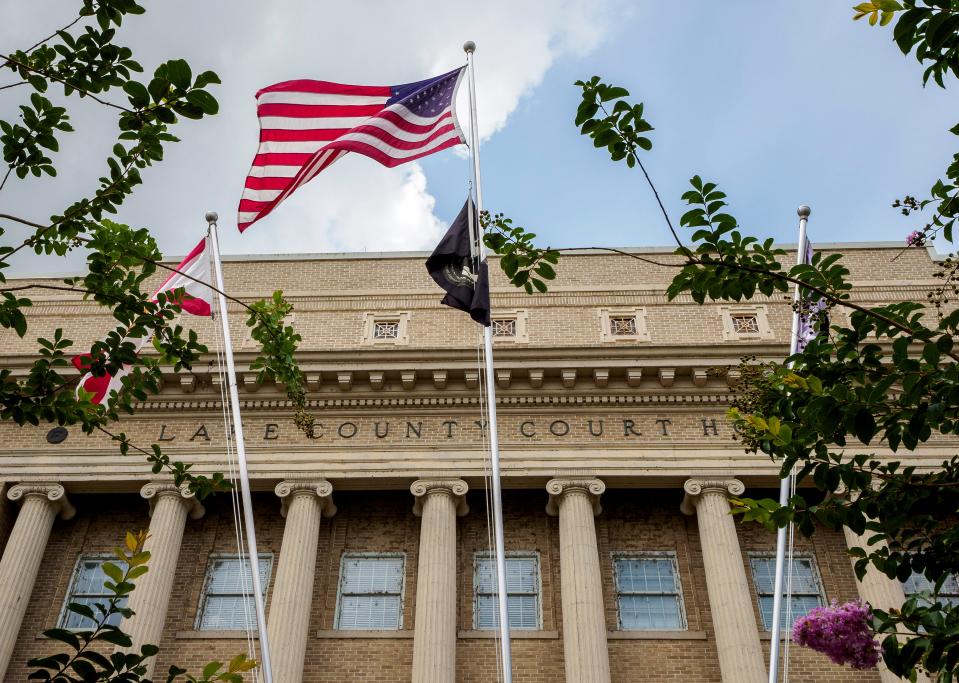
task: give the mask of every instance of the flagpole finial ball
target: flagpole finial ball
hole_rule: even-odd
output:
[[[208,224],[217,223],[218,219],[218,212],[208,212],[205,214],[205,218]]]
[[[476,50],[476,45],[474,41],[466,41],[463,46],[464,51],[467,53],[472,53]]]
[[[807,205],[800,205],[797,210],[797,213],[800,218],[808,218],[811,213],[811,208]]]

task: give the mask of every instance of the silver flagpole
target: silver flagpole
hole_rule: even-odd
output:
[[[778,683],[779,671],[779,657],[781,637],[781,618],[783,595],[783,584],[785,569],[785,559],[787,535],[787,527],[781,527],[777,532],[776,560],[774,582],[774,596],[771,635],[770,664],[768,683]],[[802,205],[797,210],[800,219],[797,252],[797,264],[806,263],[807,242],[806,231],[808,218],[811,212],[810,206]],[[792,334],[790,344],[790,357],[798,352],[800,325],[800,294],[798,284],[793,295],[794,312],[792,322]],[[788,505],[793,476],[790,474],[781,480],[779,502],[782,507]]]
[[[205,215],[209,226],[219,309],[227,368],[226,382],[229,390],[235,437],[241,497],[253,588],[255,609],[259,637],[260,665],[265,683],[272,683],[272,673],[262,588],[258,568],[258,555],[243,431],[237,387],[232,345],[227,314],[227,309],[217,232],[218,213],[210,212]]]
[[[499,448],[497,431],[496,390],[494,378],[492,332],[491,327],[484,327],[484,339],[488,421],[491,450],[491,477],[495,546],[495,557],[499,619],[504,682],[511,683],[512,679],[510,639],[506,587],[506,571]],[[476,46],[473,41],[467,41],[463,46],[467,56],[470,105],[470,137],[476,198],[477,226],[483,207],[480,168],[480,157],[475,85],[475,72],[473,56]],[[473,241],[478,250],[480,263],[486,261],[486,251],[481,233]]]

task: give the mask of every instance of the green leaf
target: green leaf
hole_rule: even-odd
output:
[[[200,108],[205,115],[215,115],[218,111],[218,102],[212,95],[202,90],[194,90],[187,93],[186,98],[190,103]]]
[[[182,90],[187,90],[191,87],[192,77],[191,70],[187,62],[181,59],[171,60],[165,63],[166,69],[166,76],[173,85]]]

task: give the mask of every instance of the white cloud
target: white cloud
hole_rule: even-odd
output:
[[[225,83],[216,90],[222,108],[218,117],[178,128],[182,143],[170,147],[166,161],[145,173],[146,184],[124,207],[119,220],[151,227],[167,253],[182,252],[201,228],[205,210],[217,208],[225,228],[224,251],[258,252],[427,248],[440,234],[444,225],[433,213],[434,201],[422,170],[417,164],[387,170],[366,158],[342,159],[241,237],[229,229],[258,133],[253,96],[258,87],[290,78],[314,78],[357,83],[389,84],[417,80],[445,71],[464,61],[463,41],[476,40],[480,128],[484,139],[502,128],[525,94],[532,92],[557,57],[589,53],[609,31],[613,0],[488,0],[482,3],[448,3],[429,0],[324,3],[306,0],[267,3],[243,0],[196,3],[172,1],[151,5],[146,16],[129,18],[119,33],[119,43],[132,45],[148,72],[163,58],[185,57],[196,67],[217,70]],[[39,219],[60,208],[66,199],[88,193],[111,143],[109,135],[85,136],[80,132],[68,142],[57,163],[80,173],[32,184],[1,196],[5,207]],[[60,1],[15,4],[0,31],[0,44],[27,45],[61,19],[69,20]],[[109,117],[109,112],[81,107],[73,121],[79,131],[89,128],[89,116]],[[0,94],[0,110],[5,118],[18,103],[18,88]],[[468,122],[464,87],[459,112],[464,127]]]

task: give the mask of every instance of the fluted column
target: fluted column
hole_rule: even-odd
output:
[[[57,515],[64,519],[71,519],[75,514],[75,510],[68,500],[63,485],[48,483],[17,484],[6,494],[11,501],[23,501],[0,563],[0,680],[7,680],[5,675],[21,628],[24,615],[34,587],[35,580],[41,565],[54,520]]]
[[[745,486],[737,479],[716,480],[689,479],[683,484],[686,495],[681,508],[686,515],[696,514],[700,534],[707,589],[722,680],[726,683],[762,683],[768,679],[748,582],[735,526],[727,496],[744,494]]]
[[[550,499],[546,509],[548,514],[559,516],[560,538],[560,562],[565,670],[567,683],[608,683],[610,679],[605,611],[594,517],[600,513],[599,497],[605,490],[605,484],[601,480],[593,478],[557,478],[549,481],[546,486]]]
[[[455,683],[456,633],[456,517],[464,515],[469,511],[464,497],[468,489],[466,482],[458,479],[445,480],[416,480],[409,489],[415,498],[413,513],[422,518],[420,538],[415,611],[412,679],[413,683]]]
[[[902,585],[897,579],[891,579],[881,572],[873,565],[869,563],[865,574],[861,580],[857,581],[857,587],[861,600],[875,608],[887,611],[891,608],[900,609],[906,599]],[[843,528],[847,546],[851,548],[858,547],[869,553],[886,545],[885,539],[868,546],[866,536],[857,534],[847,526]],[[880,678],[883,683],[896,683],[903,680],[890,672],[880,658],[879,667]],[[917,679],[917,683],[928,683],[928,678],[920,673]],[[850,557],[851,561],[854,567],[857,558]]]
[[[200,519],[206,511],[186,485],[180,487],[164,482],[151,482],[141,488],[140,495],[149,502],[150,508],[149,536],[143,549],[150,551],[149,570],[135,581],[136,588],[130,596],[128,606],[135,614],[120,626],[132,639],[131,651],[139,653],[141,646],[147,644],[159,646],[165,625],[187,518]],[[147,677],[152,676],[155,659],[150,659],[147,664]]]
[[[281,513],[286,519],[268,619],[268,634],[274,683],[298,683],[302,681],[306,650],[309,637],[309,628],[321,517],[331,517],[337,511],[332,499],[332,485],[327,480],[309,481],[282,481],[275,488],[275,492],[282,500]]]

